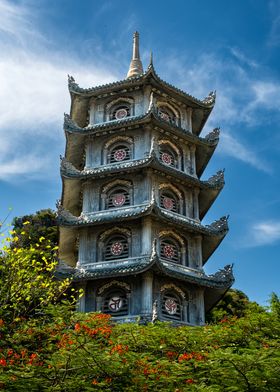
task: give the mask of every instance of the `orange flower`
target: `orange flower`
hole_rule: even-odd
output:
[[[76,331],[80,331],[81,328],[79,323],[76,323],[74,328]]]
[[[92,382],[93,385],[96,385],[100,383],[95,379],[93,379]]]
[[[4,325],[4,323],[3,319],[0,319],[0,327]]]

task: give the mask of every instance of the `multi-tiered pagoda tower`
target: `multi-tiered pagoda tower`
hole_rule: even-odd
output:
[[[139,35],[134,33],[133,54],[127,78],[117,82],[86,89],[80,87],[73,78],[69,76],[69,88],[71,96],[71,116],[65,115],[66,153],[61,162],[61,172],[63,184],[62,199],[58,207],[60,230],[60,273],[72,276],[75,283],[84,289],[84,295],[79,304],[80,311],[99,311],[111,314],[115,319],[124,321],[161,319],[183,324],[203,325],[205,311],[212,307],[233,283],[233,277],[230,265],[210,276],[205,274],[203,267],[228,231],[227,218],[222,218],[207,226],[202,225],[201,221],[225,184],[223,172],[219,172],[206,181],[199,180],[218,143],[219,130],[215,129],[203,138],[199,136],[215,102],[215,94],[211,93],[203,100],[199,100],[167,83],[156,74],[152,61],[144,73],[139,54]]]

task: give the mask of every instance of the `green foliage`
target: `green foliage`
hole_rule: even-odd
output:
[[[0,254],[0,318],[6,321],[12,322],[20,318],[26,318],[38,311],[44,306],[49,303],[55,301],[59,298],[69,285],[69,281],[60,282],[54,279],[53,273],[57,263],[56,253],[57,247],[53,247],[51,241],[42,236],[38,238],[38,242],[22,248],[17,246],[18,242],[23,241],[23,238],[28,235],[30,223],[24,221],[22,229],[19,234],[15,231],[10,231],[11,237],[4,240],[2,250]],[[12,240],[13,246],[9,246]]]
[[[207,313],[206,317],[206,321],[209,323],[213,322],[217,322],[228,316],[235,316],[240,317],[244,316],[246,310],[250,303],[248,298],[245,293],[240,290],[234,289],[230,289],[212,310]]]
[[[17,242],[12,245],[23,248],[29,248],[31,244],[40,243],[39,239],[43,237],[49,240],[52,247],[57,246],[58,242],[58,228],[57,226],[55,212],[50,209],[46,209],[35,212],[37,213],[32,214],[14,218],[12,223],[13,229],[13,233],[12,237],[17,236]],[[30,224],[26,226],[24,222],[29,222]],[[22,235],[22,231],[25,233]]]
[[[113,324],[108,315],[97,313],[82,314],[75,312],[66,304],[48,305],[40,316],[20,323],[11,332],[4,323],[0,326],[2,335],[0,357],[0,385],[7,391],[36,391],[40,390],[53,391],[175,391],[253,391],[257,392],[268,391],[274,392],[279,391],[280,379],[280,323],[274,312],[259,307],[254,304],[249,305],[243,317],[233,317],[224,319],[219,323],[202,327],[172,327],[167,323],[159,322],[145,326],[134,324]]]

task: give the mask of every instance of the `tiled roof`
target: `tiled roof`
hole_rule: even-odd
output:
[[[123,207],[89,213],[83,213],[78,217],[73,215],[59,204],[58,205],[57,213],[59,225],[64,226],[78,227],[87,226],[91,226],[114,221],[124,221],[129,220],[132,218],[138,218],[149,214],[153,214],[158,216],[169,222],[172,222],[188,230],[203,234],[210,236],[216,236],[220,237],[225,235],[228,230],[228,217],[223,217],[209,225],[204,226],[198,221],[176,213],[169,211],[158,206],[154,198],[148,203],[140,205]]]
[[[83,135],[91,135],[98,134],[103,131],[108,130],[118,129],[126,126],[140,124],[147,122],[151,119],[155,119],[158,123],[158,125],[166,126],[167,122],[161,118],[157,113],[153,106],[147,111],[147,112],[141,115],[137,116],[132,116],[124,118],[125,119],[106,121],[108,122],[99,123],[87,126],[83,128],[78,126],[71,118],[68,114],[64,113],[64,128],[65,132],[78,134]],[[219,128],[216,128],[203,138],[198,136],[194,134],[189,131],[182,128],[173,123],[168,123],[168,126],[175,131],[179,132],[181,136],[186,136],[187,138],[195,143],[199,142],[200,143],[211,146],[216,146],[219,140]]]
[[[142,159],[113,163],[100,166],[93,168],[86,168],[81,171],[77,169],[65,158],[61,158],[61,175],[66,178],[74,178],[87,179],[99,177],[100,175],[116,173],[122,170],[133,170],[145,167],[153,167],[178,178],[201,188],[210,189],[221,189],[224,185],[224,171],[220,170],[206,181],[202,181],[171,166],[165,165],[156,155],[153,150],[148,157]]]
[[[202,107],[211,109],[215,105],[216,92],[210,92],[208,96],[204,100],[200,100],[187,93],[182,90],[163,80],[158,76],[152,64],[146,69],[148,70],[141,75],[102,85],[94,87],[88,88],[82,88],[76,83],[74,78],[68,75],[68,86],[71,93],[83,95],[95,95],[105,93],[108,91],[112,91],[112,89],[129,87],[138,86],[142,84],[151,78],[163,87],[178,95],[182,98],[186,99]]]
[[[149,269],[153,269],[170,277],[174,277],[187,282],[197,284],[203,286],[217,288],[227,288],[231,286],[234,280],[232,270],[232,266],[228,265],[223,269],[212,275],[206,275],[203,270],[198,270],[164,260],[159,257],[154,247],[151,255],[145,255],[138,257],[126,259],[107,262],[100,262],[83,265],[81,265],[76,268],[72,268],[60,261],[56,274],[59,278],[70,277],[75,281],[93,280],[101,278],[121,276],[125,276],[133,274],[138,274],[144,272]]]

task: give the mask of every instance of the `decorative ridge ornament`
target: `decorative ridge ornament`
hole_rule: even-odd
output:
[[[214,104],[216,99],[216,90],[212,91],[208,94],[208,95],[202,102],[206,104]]]
[[[134,77],[143,74],[143,68],[142,63],[140,58],[139,47],[139,33],[136,31],[133,36],[133,52],[131,61],[127,77],[128,78]]]

